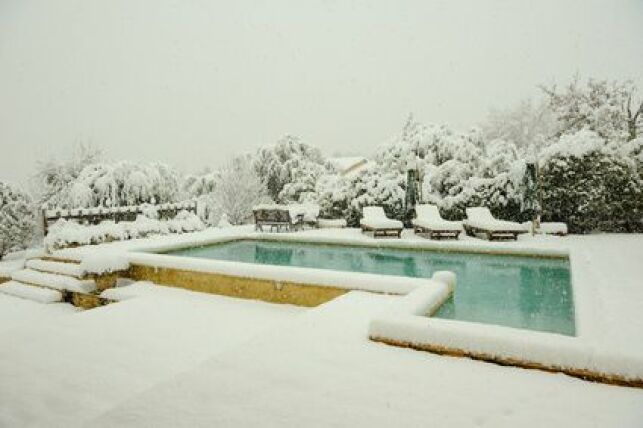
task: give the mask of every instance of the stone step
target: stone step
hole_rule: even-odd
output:
[[[40,259],[31,259],[26,262],[25,266],[31,269],[43,272],[71,276],[78,278],[82,277],[85,273],[78,264],[44,260]]]
[[[80,264],[79,260],[68,259],[66,258],[58,257],[51,255],[46,255],[38,257],[38,259],[46,261],[50,261],[62,263],[75,264]]]
[[[60,302],[63,300],[63,296],[60,291],[28,285],[14,280],[1,284],[0,285],[0,293],[33,301],[41,303],[49,303]]]
[[[85,293],[90,293],[96,290],[96,284],[94,280],[87,279],[83,280],[69,276],[42,272],[30,269],[24,269],[12,274],[12,279],[21,282],[59,290],[64,290]]]

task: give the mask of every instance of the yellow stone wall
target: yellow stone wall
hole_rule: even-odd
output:
[[[141,265],[132,265],[124,275],[136,280],[146,280],[165,285],[196,291],[241,298],[262,300],[273,303],[283,303],[311,307],[316,306],[331,300],[349,291],[341,288],[291,282],[284,282],[271,280],[183,270],[168,268],[158,268]]]
[[[84,309],[91,309],[105,305],[114,302],[109,299],[102,298],[98,295],[84,293],[72,292],[70,301],[74,306],[83,308]]]

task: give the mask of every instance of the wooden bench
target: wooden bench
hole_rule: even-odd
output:
[[[288,209],[284,208],[253,208],[253,213],[255,224],[255,230],[263,232],[264,231],[263,226],[269,226],[271,232],[276,230],[277,232],[286,231],[301,230],[304,223],[304,214],[298,214],[293,217]]]

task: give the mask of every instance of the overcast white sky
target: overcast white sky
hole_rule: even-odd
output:
[[[165,161],[187,171],[221,164],[232,155],[274,141],[284,133],[296,134],[330,154],[370,153],[374,147],[398,131],[411,110],[421,120],[466,128],[484,119],[489,108],[506,106],[537,93],[537,83],[567,82],[574,73],[602,78],[633,79],[643,90],[643,0],[568,1],[314,1],[60,0],[54,1],[0,0],[0,180],[23,182],[34,170],[35,160],[69,152],[75,141],[89,141],[104,148],[109,158]]]

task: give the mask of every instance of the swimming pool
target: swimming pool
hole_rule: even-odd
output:
[[[238,240],[229,242],[172,251],[167,253],[172,255],[271,265],[292,266],[424,278],[430,278],[435,271],[448,270],[456,273],[458,283],[454,294],[433,314],[427,314],[435,317],[492,324],[575,336],[574,308],[568,259],[494,255],[474,253],[451,252],[358,246],[336,245],[260,240]]]

